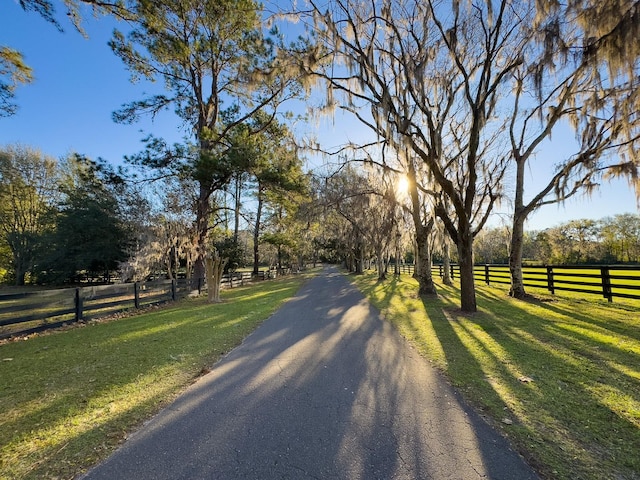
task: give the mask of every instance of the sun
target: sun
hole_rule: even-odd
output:
[[[396,184],[396,191],[398,195],[406,195],[408,191],[409,186],[409,182],[408,178],[404,175],[401,175],[398,179],[398,180]]]

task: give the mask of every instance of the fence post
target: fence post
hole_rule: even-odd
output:
[[[176,301],[176,281],[177,280],[173,279],[171,281],[171,297],[172,301]]]
[[[607,298],[608,302],[612,302],[612,298],[611,281],[609,267],[602,267],[601,270],[603,297]]]
[[[485,264],[485,281],[486,285],[490,285],[490,274],[489,265],[487,264]]]
[[[201,295],[202,291],[203,283],[202,279],[204,278],[200,277],[198,279],[198,295]]]
[[[138,309],[140,308],[139,289],[139,282],[134,282],[134,306],[137,310]]]
[[[83,318],[83,302],[81,294],[81,289],[76,287],[75,292],[75,297],[74,301],[75,307],[75,321],[81,321]]]
[[[454,270],[454,266],[452,263],[450,266],[450,272],[451,280],[454,280],[455,278]]]
[[[547,287],[551,294],[555,294],[554,284],[553,271],[553,267],[549,266],[546,267],[547,271]]]

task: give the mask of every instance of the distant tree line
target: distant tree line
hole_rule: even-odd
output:
[[[640,215],[628,213],[604,218],[599,220],[585,219],[573,220],[539,231],[526,231],[524,236],[523,257],[526,264],[545,264],[549,265],[560,264],[640,264]],[[476,263],[482,264],[486,263],[507,264],[509,259],[509,247],[510,233],[507,228],[489,228],[482,232],[475,240]]]
[[[0,148],[0,282],[17,284],[65,284],[89,281],[105,283],[116,280],[140,280],[160,276],[171,278],[193,275],[197,248],[197,231],[194,220],[194,209],[197,202],[197,185],[187,178],[172,177],[141,186],[124,178],[105,162],[92,160],[77,154],[57,160],[29,147],[13,145]],[[306,207],[308,177],[302,172],[300,159],[282,143],[287,131],[283,126],[268,142],[264,133],[266,150],[261,154],[253,151],[251,161],[235,174],[228,187],[213,197],[211,202],[210,237],[211,247],[226,258],[224,272],[251,265],[256,273],[260,266],[286,267],[303,264],[313,256],[309,234],[305,235],[309,222],[303,211]]]
[[[399,186],[390,174],[382,174],[374,167],[358,168],[354,165],[348,165],[330,178],[314,184],[321,227],[315,241],[321,259],[344,264],[348,270],[358,273],[378,263],[379,278],[384,278],[395,261],[414,263],[418,251],[412,235],[412,209],[406,204],[407,196],[406,185]],[[571,220],[543,230],[525,230],[523,237],[523,262],[530,265],[587,264],[640,264],[640,214],[625,213],[597,220],[591,219]],[[486,227],[474,238],[474,264],[509,264],[512,233],[509,227]],[[457,252],[441,225],[435,221],[429,239],[428,264],[458,262]]]
[[[0,270],[5,280],[22,286],[25,282],[40,283],[61,283],[78,281],[80,274],[107,280],[118,268],[119,262],[125,261],[135,239],[136,218],[129,214],[145,202],[122,184],[109,182],[109,173],[99,164],[79,155],[72,155],[60,162],[37,151],[24,146],[11,146],[0,149]]]

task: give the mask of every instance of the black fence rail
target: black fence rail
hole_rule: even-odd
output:
[[[206,290],[204,279],[177,279],[83,287],[4,294],[0,294],[0,339],[34,333],[76,322],[104,317],[123,311],[176,300],[196,292],[200,294]],[[260,271],[257,277],[252,276],[251,272],[240,272],[224,275],[221,281],[221,288],[232,288],[245,285],[251,281],[275,278],[278,273],[274,270]]]
[[[557,291],[567,291],[601,296],[612,302],[614,298],[640,299],[640,266],[622,265],[607,265],[605,266],[539,266],[523,267],[523,282],[525,287],[546,289],[553,294]],[[504,265],[479,265],[473,268],[475,278],[487,284],[510,284],[510,274],[509,267]]]
[[[18,334],[29,334],[75,322],[106,316],[125,310],[141,308],[148,305],[177,300],[196,290],[202,291],[203,283],[196,280],[181,279],[72,288],[4,294],[0,295],[0,338],[6,338]]]
[[[291,273],[291,269],[281,269],[279,270],[274,269],[264,270],[259,271],[257,276],[254,276],[252,272],[236,272],[223,275],[221,282],[221,288],[233,288],[238,286],[242,286],[255,280],[261,280],[274,279],[279,275],[283,275]]]
[[[640,265],[607,265],[601,266],[581,265],[579,266],[523,266],[523,282],[525,287],[544,289],[554,294],[558,291],[568,291],[591,295],[599,295],[612,302],[614,298],[622,298],[640,300]],[[511,285],[510,271],[508,265],[485,264],[474,266],[474,278],[489,285],[494,284],[500,284]],[[414,270],[414,264],[400,264],[399,272],[413,274]],[[458,264],[451,264],[449,268],[452,279],[459,278],[460,272]],[[432,265],[432,275],[442,278],[444,273],[442,265]]]

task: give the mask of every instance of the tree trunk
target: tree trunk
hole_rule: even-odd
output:
[[[237,245],[239,236],[240,216],[241,202],[242,180],[242,174],[238,174],[236,177],[235,190],[234,216],[234,232],[233,236],[234,240],[234,244]]]
[[[175,246],[172,246],[169,250],[168,254],[167,255],[166,265],[167,269],[167,275],[169,280],[174,280],[173,267],[173,262],[175,250]],[[176,269],[177,271],[177,266]]]
[[[18,286],[25,286],[26,269],[23,268],[21,264],[14,264],[15,278],[15,285]]]
[[[395,255],[394,274],[394,275],[399,276],[400,274],[400,254],[401,256],[399,242],[397,242]]]
[[[210,211],[209,204],[209,191],[204,185],[200,184],[199,193],[196,206],[196,258],[194,264],[194,277],[197,279],[204,279],[206,274],[205,260],[207,253],[208,227],[208,220]]]
[[[418,295],[438,295],[432,277],[430,244],[429,241],[430,234],[434,224],[434,218],[429,218],[427,222],[423,222],[421,216],[422,206],[417,188],[416,176],[413,164],[410,164],[408,169],[409,189],[409,193],[412,205],[412,217],[416,234],[416,255],[414,277],[418,280],[419,286]]]
[[[475,284],[473,272],[473,236],[470,231],[470,227],[466,229],[460,229],[458,245],[458,252],[460,272],[461,311],[469,313],[473,313],[477,311],[475,288]]]
[[[414,260],[413,258],[414,268],[412,277],[416,279],[418,278],[419,270],[419,257],[418,244],[417,239],[418,235],[416,233],[415,237],[414,242],[413,248],[414,246]]]
[[[364,247],[362,241],[358,241],[356,247],[355,270],[355,274],[364,274]]]
[[[429,237],[427,226],[421,225],[416,236],[416,244],[417,248],[416,255],[414,276],[418,281],[419,286],[418,295],[436,295],[437,293],[432,275],[431,262],[431,257]],[[434,223],[430,222],[431,227]]]
[[[9,244],[12,251],[13,257],[13,262],[12,260],[15,276],[15,286],[25,286],[25,278],[27,271],[27,263],[24,257],[21,252],[27,251],[23,244],[16,248],[16,244],[9,241]]]
[[[384,259],[382,250],[378,250],[377,255],[376,261],[378,272],[378,281],[385,280],[386,278],[386,270],[385,259]]]
[[[256,215],[256,220],[253,239],[253,254],[254,258],[253,267],[253,275],[257,276],[259,272],[259,236],[261,224],[261,216],[263,204],[263,196],[260,187],[258,189],[257,199],[258,201]]]
[[[211,303],[218,303],[221,301],[220,296],[220,285],[224,268],[228,260],[229,259],[222,259],[216,250],[212,255],[207,255],[205,259],[206,265],[206,272],[208,301]]]
[[[511,285],[509,294],[515,298],[522,299],[526,297],[522,271],[522,256],[524,232],[524,223],[529,212],[524,208],[524,180],[525,162],[523,158],[518,156],[516,159],[516,178],[512,232],[510,243],[509,258],[509,267],[511,279]]]
[[[453,285],[451,274],[450,254],[450,250],[448,241],[445,237],[442,245],[443,247],[443,283],[448,286]]]
[[[512,233],[510,241],[509,260],[509,267],[511,279],[511,283],[509,295],[518,299],[523,299],[527,296],[524,284],[522,268],[522,259],[524,232],[524,228],[525,216],[517,211],[514,214],[512,229]]]
[[[193,249],[192,241],[191,239],[185,250],[186,262],[186,277],[189,281],[193,278],[194,274]]]

